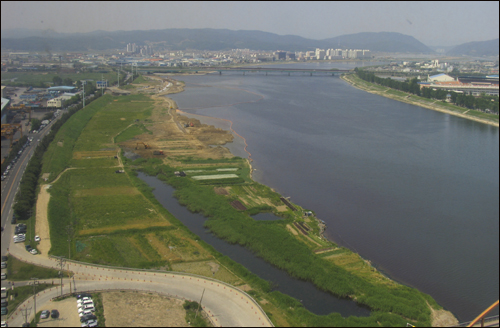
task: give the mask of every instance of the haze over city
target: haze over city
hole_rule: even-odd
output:
[[[284,35],[296,35],[317,40],[348,34],[364,32],[395,32],[410,35],[429,46],[452,46],[468,42],[492,40],[499,37],[499,3],[487,1],[479,2],[296,2],[289,3],[277,2],[101,2],[97,5],[87,2],[10,2],[2,1],[1,6],[2,12],[1,31],[17,28],[51,30],[61,33],[84,33],[99,30],[111,31],[122,30],[141,30],[179,28],[206,28],[240,30],[257,30]]]

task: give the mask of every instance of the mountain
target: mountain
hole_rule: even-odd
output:
[[[463,55],[468,56],[475,56],[473,57],[482,56],[499,56],[499,38],[487,41],[470,42],[459,45],[453,48],[446,52],[446,55],[461,56]]]
[[[362,49],[368,49],[372,51],[389,52],[420,53],[432,53],[433,51],[411,36],[389,32],[373,33],[369,32],[347,35],[321,40],[315,40],[293,35],[280,35],[268,32],[244,30],[214,29],[181,29],[118,31],[109,32],[105,31],[96,31],[88,33],[57,33],[53,31],[42,31],[19,29],[15,31],[2,31],[1,46],[2,50],[50,52],[59,51],[95,51],[111,49],[125,49],[127,43],[135,43],[140,46],[148,43],[156,43],[171,50],[226,50],[238,48],[247,48],[255,50],[268,50],[305,51],[320,48],[338,48],[339,44],[341,48]]]
[[[367,49],[371,51],[382,52],[424,53],[434,53],[434,51],[413,37],[395,32],[363,32],[361,33],[345,35],[322,40],[325,44],[325,48],[358,49]]]

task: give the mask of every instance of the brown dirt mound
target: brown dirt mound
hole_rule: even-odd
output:
[[[240,210],[246,210],[246,208],[240,201],[236,200],[230,203],[235,209]]]

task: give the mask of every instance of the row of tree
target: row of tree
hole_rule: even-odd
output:
[[[441,89],[433,89],[428,87],[420,88],[417,77],[406,81],[399,81],[389,78],[385,78],[377,77],[373,72],[355,69],[357,76],[366,81],[388,87],[394,89],[431,99],[442,100],[446,100],[449,93],[451,102],[457,106],[484,111],[489,110],[494,113],[499,114],[499,96],[494,96],[482,95],[478,97]]]
[[[20,183],[19,189],[15,197],[15,203],[13,207],[15,213],[18,219],[24,220],[29,218],[32,213],[36,200],[36,193],[42,166],[43,155],[50,145],[61,126],[75,113],[83,108],[83,104],[79,104],[71,109],[52,125],[51,131],[44,137],[38,145],[24,172],[23,177]],[[97,99],[100,95],[96,95],[93,99]]]

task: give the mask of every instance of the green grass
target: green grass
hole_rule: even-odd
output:
[[[110,156],[111,157],[105,158],[101,158],[79,159],[71,159],[69,163],[70,168],[71,167],[78,168],[107,168],[111,167],[118,166],[118,160]]]
[[[183,306],[186,311],[186,322],[187,322],[191,323],[188,325],[195,327],[212,327],[212,326],[208,319],[207,321],[202,314],[203,311],[200,306],[198,302],[185,301],[183,305]]]
[[[54,269],[46,268],[23,262],[19,260],[13,256],[9,256],[7,263],[7,272],[9,280],[14,281],[22,281],[29,280],[34,277],[41,279],[45,279],[58,278],[58,270]]]
[[[142,124],[137,124],[139,123],[136,124],[131,126],[127,128],[118,134],[114,139],[115,143],[118,143],[126,141],[131,139],[137,136],[145,133],[152,134],[152,132],[146,129],[144,125]]]
[[[139,75],[132,83],[133,84],[138,84],[147,83],[151,82],[149,80],[144,78],[143,75]]]
[[[8,314],[10,315],[15,308],[20,304],[33,295],[33,290],[34,292],[33,286],[23,286],[21,287],[16,287],[12,291],[9,287],[8,293],[9,297],[8,306]],[[39,292],[53,287],[58,285],[44,284],[38,284],[35,291]],[[14,300],[10,300],[10,295],[14,296]]]

